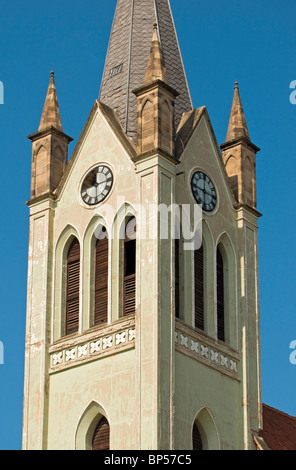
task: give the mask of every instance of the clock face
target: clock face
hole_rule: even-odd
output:
[[[95,205],[103,201],[111,190],[113,183],[113,176],[112,172],[108,166],[100,165],[89,172],[85,178],[82,185],[81,192],[81,196],[84,202],[89,205]]]
[[[194,197],[197,203],[201,206],[204,211],[210,212],[214,210],[216,206],[217,202],[217,196],[216,191],[214,185],[209,177],[204,173],[200,171],[194,172],[191,182],[191,186]]]

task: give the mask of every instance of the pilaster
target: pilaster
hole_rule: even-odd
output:
[[[27,304],[25,355],[24,407],[23,424],[23,449],[46,449],[47,444],[48,398],[49,389],[48,366],[48,347],[50,335],[50,319],[52,296],[52,264],[53,260],[52,245],[52,237],[54,213],[54,202],[52,198],[48,197],[31,208],[30,215],[29,250]]]

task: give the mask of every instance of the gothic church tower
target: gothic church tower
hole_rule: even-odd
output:
[[[38,132],[29,136],[32,142],[32,193],[29,201],[30,219],[23,439],[23,449],[203,450],[210,449],[228,450],[255,449],[262,423],[261,399],[257,223],[255,157],[259,149],[250,141],[237,84],[235,91],[226,141],[219,150],[206,107],[193,109],[171,11],[168,0],[118,0],[114,18],[100,92],[69,162],[67,157],[70,138],[63,132],[53,73],[50,82]],[[200,243],[190,243],[197,233]]]

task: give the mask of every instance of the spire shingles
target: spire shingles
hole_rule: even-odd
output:
[[[109,44],[99,97],[100,101],[115,110],[127,135],[135,141],[137,133],[137,101],[133,91],[144,84],[151,43],[151,32],[154,24],[157,24],[160,44],[163,52],[164,61],[166,65],[167,77],[168,82],[179,94],[175,104],[175,123],[177,127],[184,112],[192,110],[192,104],[177,37],[170,7],[169,0],[118,0],[112,27]]]

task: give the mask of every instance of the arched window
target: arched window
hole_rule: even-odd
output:
[[[100,420],[95,430],[92,441],[92,450],[109,450],[110,444],[110,429],[109,424],[106,418],[103,416]]]
[[[124,243],[123,256],[124,263],[123,270],[123,316],[135,313],[135,302],[136,280],[136,220],[133,216],[127,223],[126,226]]]
[[[192,429],[192,450],[219,450],[220,446],[219,437],[217,432],[217,428],[212,415],[205,406],[198,414],[195,419]]]
[[[224,289],[224,267],[223,258],[220,250],[218,246],[217,251],[217,264],[216,268],[217,276],[217,287],[216,285],[217,291],[217,336],[220,341],[225,341],[225,320]]]
[[[175,314],[176,318],[180,318],[180,260],[179,262],[180,256],[180,240],[176,238],[175,241]]]
[[[107,233],[105,227],[103,227],[100,233],[99,239],[97,240],[95,252],[95,288],[94,311],[94,325],[99,325],[107,322],[108,318],[108,240]]]
[[[79,300],[80,278],[80,246],[78,241],[75,237],[69,249],[67,257],[67,268],[66,291],[66,307],[65,330],[66,335],[77,332],[79,325]]]
[[[204,330],[204,255],[203,244],[199,249],[194,251],[194,291],[195,299],[194,303],[195,327]]]
[[[192,446],[193,450],[203,450],[203,445],[201,435],[197,426],[195,422],[194,424],[192,434]]]
[[[153,103],[149,100],[147,100],[142,109],[141,116],[141,139],[139,139],[141,146],[141,152],[145,153],[144,152],[151,149],[153,147],[154,139],[154,125],[155,127],[154,118],[154,108]],[[151,131],[147,132],[147,129],[151,129]]]

